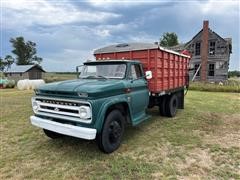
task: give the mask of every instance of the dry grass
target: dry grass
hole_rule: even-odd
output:
[[[47,72],[49,73],[44,73],[43,79],[48,83],[58,81],[62,81],[66,80],[75,79],[77,78],[77,74],[73,73],[61,73]]]
[[[128,127],[124,139],[122,146],[115,152],[109,155],[105,155],[99,151],[94,141],[86,141],[74,138],[68,137],[56,140],[52,140],[46,137],[41,130],[32,126],[29,122],[29,117],[32,113],[30,102],[32,91],[21,91],[7,89],[5,90],[0,90],[1,100],[1,116],[0,125],[1,141],[0,164],[0,179],[150,179],[240,179],[240,98],[239,94],[229,93],[217,93],[190,91],[186,98],[186,105],[185,110],[179,112],[174,119],[159,117],[157,109],[148,110],[153,117],[148,121],[136,127]]]

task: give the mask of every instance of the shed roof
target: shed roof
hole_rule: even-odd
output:
[[[23,73],[28,71],[34,67],[36,66],[37,67],[44,72],[45,72],[40,65],[36,64],[32,65],[17,65],[13,64],[6,72],[7,73]]]

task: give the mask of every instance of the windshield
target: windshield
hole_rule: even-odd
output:
[[[126,64],[97,64],[95,65],[84,65],[80,75],[79,74],[79,78],[104,78],[109,79],[107,78],[118,79],[123,79],[125,76],[126,68]]]

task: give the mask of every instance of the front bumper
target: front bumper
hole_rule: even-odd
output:
[[[60,123],[45,119],[37,117],[38,116],[31,116],[30,119],[32,125],[55,132],[66,135],[89,140],[95,139],[97,131],[96,129],[82,127],[66,124]]]

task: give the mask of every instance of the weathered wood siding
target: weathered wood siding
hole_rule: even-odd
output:
[[[42,79],[42,72],[39,68],[35,67],[31,68],[28,72],[29,79]]]
[[[229,44],[227,41],[220,37],[215,33],[213,31],[209,30],[209,40],[208,47],[209,51],[208,58],[208,65],[207,67],[209,72],[209,64],[214,64],[214,76],[207,76],[207,80],[210,81],[218,82],[219,81],[223,81],[227,80],[227,75],[229,66],[230,54],[230,49]],[[196,55],[196,44],[199,43],[201,44],[201,39],[202,31],[201,31],[187,44],[186,48],[190,51],[193,56],[190,62],[190,68],[194,68],[196,64],[200,64],[201,62],[201,55]],[[214,54],[210,52],[210,45],[211,41],[215,43]],[[190,79],[192,79],[194,72],[193,72],[191,73],[190,74]],[[200,80],[200,76],[196,76],[196,80]]]
[[[18,80],[25,79],[29,79],[28,73],[26,72],[24,73],[6,73],[5,76],[10,80],[15,80],[17,83]]]

